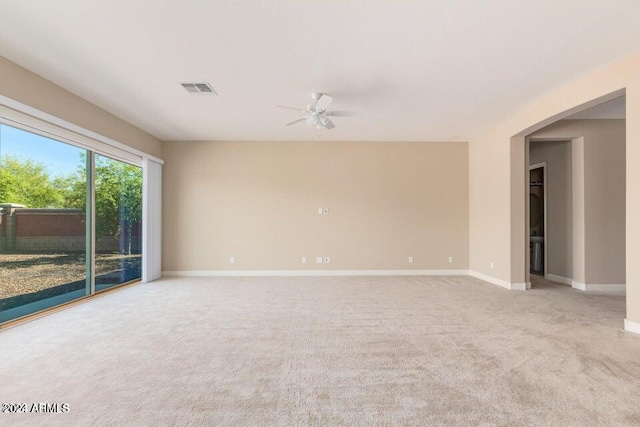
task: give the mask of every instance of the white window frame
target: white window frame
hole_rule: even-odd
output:
[[[146,282],[159,278],[158,272],[160,268],[161,256],[161,198],[161,171],[164,160],[102,135],[49,114],[7,97],[0,95],[0,123],[36,134],[93,152],[98,154],[141,167],[143,171],[143,244],[142,273],[141,281]],[[150,177],[156,178],[152,183]],[[96,240],[93,234],[91,240]]]

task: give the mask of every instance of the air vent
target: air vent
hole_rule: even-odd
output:
[[[197,94],[208,94],[217,95],[214,89],[207,83],[181,83],[181,84],[187,92]]]

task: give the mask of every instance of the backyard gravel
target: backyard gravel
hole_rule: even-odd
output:
[[[34,293],[65,284],[84,280],[86,275],[84,254],[0,254],[0,300],[21,295]],[[128,264],[135,263],[140,260],[141,255],[100,254],[96,255],[96,276],[122,270],[121,260],[125,260]]]

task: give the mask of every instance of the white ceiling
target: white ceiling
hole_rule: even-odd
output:
[[[336,129],[320,133],[321,140],[464,140],[556,86],[640,48],[640,2],[636,0],[422,0],[408,1],[324,0],[277,0],[207,1],[109,0],[97,1],[3,0],[0,4],[0,54],[164,140],[313,140],[317,133],[302,124],[283,128],[282,124],[298,117],[296,112],[272,109],[273,103],[304,107],[311,92],[320,91],[334,96],[334,109],[359,111],[358,117],[336,118]],[[186,81],[209,81],[220,97],[188,95],[178,83]]]
[[[626,97],[620,97],[580,112],[568,117],[567,119],[626,119]]]

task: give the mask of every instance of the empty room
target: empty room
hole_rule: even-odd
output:
[[[329,426],[374,425],[640,425],[640,179],[640,4],[637,0],[341,1],[77,1],[3,0],[0,11],[0,426],[308,425]]]

